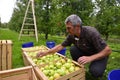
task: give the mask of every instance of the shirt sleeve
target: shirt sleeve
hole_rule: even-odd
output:
[[[67,47],[65,46],[70,46],[72,43],[72,38],[69,34],[63,42],[62,41],[62,46]]]

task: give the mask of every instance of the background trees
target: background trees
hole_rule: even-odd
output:
[[[119,0],[35,0],[35,11],[37,22],[38,32],[40,33],[44,33],[45,35],[45,39],[49,38],[48,37],[48,34],[55,34],[59,35],[61,34],[65,34],[66,30],[65,28],[64,21],[67,16],[71,14],[76,14],[80,16],[83,22],[83,25],[89,25],[97,28],[100,32],[100,33],[104,35],[106,40],[107,40],[110,34],[120,34],[120,4]],[[27,5],[28,1],[26,0],[17,0],[16,6],[14,10],[14,12],[10,21],[8,24],[9,28],[18,32],[19,32],[23,21],[23,19]]]
[[[96,20],[95,27],[104,35],[106,40],[108,40],[109,35],[112,34],[118,34],[119,31],[120,33],[120,29],[118,29],[118,26],[120,28],[119,23],[120,23],[119,19],[120,21],[120,14],[119,16],[120,12],[120,6],[119,2],[118,2],[115,0],[100,0],[102,1],[97,0],[98,5],[97,5],[100,9],[97,14],[96,16]],[[117,29],[116,33],[114,30],[116,30]]]

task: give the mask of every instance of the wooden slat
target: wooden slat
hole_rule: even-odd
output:
[[[2,44],[0,39],[0,72],[2,69]]]
[[[82,73],[75,76],[69,79],[72,80],[85,80],[85,76],[84,78],[85,74],[83,71]]]
[[[28,11],[29,14],[32,14],[32,12]]]
[[[33,20],[33,18],[25,18],[28,20]]]
[[[33,29],[23,29],[23,31],[36,31]]]
[[[6,66],[7,62],[6,64],[6,57],[7,59],[6,55],[7,51],[6,50],[7,46],[6,45],[6,40],[2,40],[2,70],[6,70]]]
[[[7,55],[7,61],[6,59],[7,63],[6,61],[7,65],[7,69],[11,69],[12,67],[12,41],[11,40],[7,40],[7,53],[6,57]]]
[[[27,35],[23,34],[20,36],[36,36],[32,34],[30,35],[29,33],[28,35],[26,34]]]
[[[25,73],[30,69],[33,67],[31,66],[26,66],[28,67],[17,68],[8,70],[0,71],[0,76],[8,76],[12,74],[16,74]]]
[[[26,23],[23,25],[33,25],[35,24]]]

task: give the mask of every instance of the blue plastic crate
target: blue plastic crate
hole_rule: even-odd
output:
[[[48,41],[47,40],[46,45],[48,48],[53,48],[55,46],[55,42],[53,41]]]
[[[120,69],[116,69],[118,70],[113,70],[109,72],[108,76],[108,80],[120,80]]]
[[[22,48],[34,47],[32,46],[34,46],[33,42],[28,42],[23,44],[22,43]]]
[[[65,55],[66,51],[66,48],[63,49],[58,52],[59,53],[63,55]]]

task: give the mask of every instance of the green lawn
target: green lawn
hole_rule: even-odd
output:
[[[20,41],[18,39],[19,33],[17,33],[8,29],[0,29],[0,40],[11,40],[13,41],[13,45],[12,49],[13,47],[12,51],[13,49],[12,57],[12,61],[13,65],[12,63],[13,68],[23,67],[24,65],[22,56],[21,52],[22,54],[21,48],[22,44],[26,42],[32,42],[30,41],[34,42],[34,46],[45,45],[46,45],[46,39],[45,41],[44,36],[43,34],[39,34],[39,40],[37,43],[35,37],[22,37]],[[108,63],[107,68],[104,75],[103,80],[107,80],[107,78],[108,72],[114,69],[116,69],[120,68],[120,62],[119,64],[120,56],[120,52],[112,52],[112,54],[110,55]],[[53,41],[53,39],[56,43],[57,44],[61,43],[64,39],[64,37],[58,36],[53,36],[49,35],[49,37],[47,41],[51,41],[49,40]],[[113,41],[114,42],[108,42],[108,43],[112,49],[116,50],[120,50],[120,42],[117,42],[117,43]],[[67,47],[66,57],[67,56],[68,58],[72,58],[71,57],[69,53],[69,47]],[[87,71],[87,76],[89,80],[94,80],[89,74]]]

